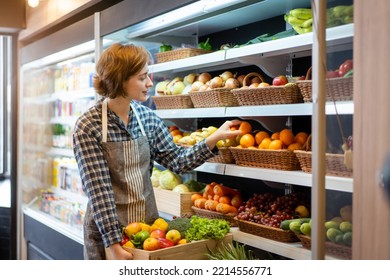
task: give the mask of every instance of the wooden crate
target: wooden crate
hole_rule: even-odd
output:
[[[232,243],[233,237],[232,233],[228,233],[224,239],[218,241],[216,240],[208,240],[194,241],[190,243],[186,244],[178,245],[168,248],[151,251],[147,251],[139,249],[131,248],[127,250],[132,252],[135,260],[207,260],[208,249],[215,251],[220,245],[225,244]]]
[[[154,192],[157,205],[157,209],[162,212],[175,216],[179,217],[190,216],[194,214],[192,207],[191,197],[195,192],[178,193],[173,191],[156,188],[154,188]]]

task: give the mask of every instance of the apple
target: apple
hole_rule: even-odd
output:
[[[287,77],[283,75],[280,75],[276,77],[273,80],[272,85],[277,86],[282,86],[288,83],[288,81]]]
[[[349,59],[345,61],[340,65],[338,72],[339,72],[339,76],[342,77],[350,70],[353,68],[353,61],[350,59]]]
[[[261,82],[258,86],[259,87],[266,87],[271,86],[269,84],[265,82]]]
[[[165,231],[164,231],[160,229],[156,229],[154,230],[150,233],[150,237],[159,238],[165,238]]]
[[[335,70],[337,71],[328,70],[330,71],[327,71],[326,76],[328,78],[335,78],[339,77],[339,71]]]

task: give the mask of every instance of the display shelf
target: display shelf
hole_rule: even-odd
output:
[[[298,260],[308,260],[312,259],[311,251],[306,249],[302,247],[301,243],[297,242],[288,243],[284,242],[280,242],[261,237],[251,234],[240,231],[238,228],[232,228],[231,231],[233,234],[233,240],[266,251],[288,258]],[[333,260],[337,259],[326,255],[326,257],[324,258]]]
[[[210,117],[235,117],[239,116],[246,117],[267,117],[278,116],[276,117],[285,116],[311,116],[313,112],[313,103],[301,103],[297,104],[268,105],[256,106],[249,106],[227,107],[205,108],[180,109],[162,110],[155,110],[155,113],[160,117],[166,119],[199,118]],[[327,115],[335,115],[337,113],[342,115],[347,114],[353,114],[354,110],[354,106],[352,101],[345,101],[336,103],[328,102],[325,109]]]
[[[211,163],[207,162],[195,169],[195,171],[205,172],[210,173],[222,175],[226,174],[225,173],[225,164],[215,163]]]
[[[275,76],[281,73],[285,72],[286,64],[289,60],[291,56],[310,56],[313,43],[313,33],[308,33],[270,41],[254,44],[238,48],[234,48],[223,51],[217,51],[212,53],[197,56],[149,66],[150,73],[169,73],[182,72],[194,69],[201,71],[206,68],[209,71],[215,70],[216,66],[221,66],[224,68],[216,67],[219,69],[236,67],[246,65],[257,65],[270,76]],[[343,49],[349,49],[352,47],[354,30],[354,24],[348,24],[327,29],[327,37],[328,47],[338,48],[338,50]]]
[[[83,231],[70,226],[39,210],[36,204],[35,204],[33,200],[30,204],[23,207],[23,213],[47,226],[56,231],[83,245],[84,244],[83,239]]]

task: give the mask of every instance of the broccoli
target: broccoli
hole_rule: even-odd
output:
[[[182,217],[178,217],[170,221],[169,222],[168,231],[172,229],[175,229],[179,231],[181,235],[181,238],[185,238],[185,233],[188,229],[192,227],[192,225],[189,218]]]

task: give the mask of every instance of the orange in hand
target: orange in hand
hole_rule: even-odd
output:
[[[242,121],[238,129],[239,130],[243,133],[241,134],[244,135],[251,132],[252,128],[251,124],[250,123],[246,121]]]

